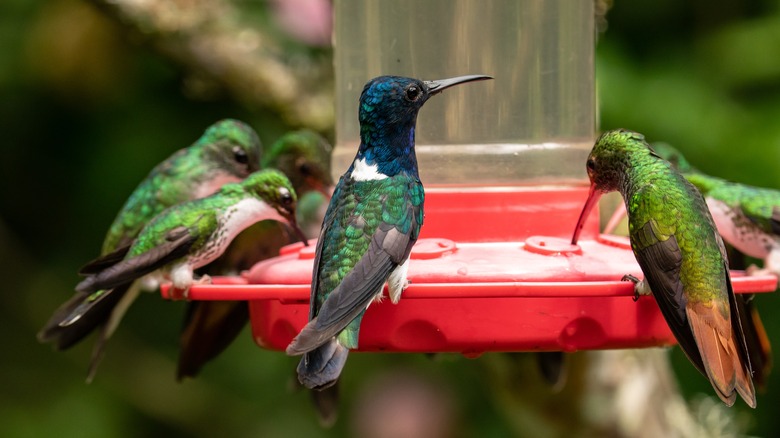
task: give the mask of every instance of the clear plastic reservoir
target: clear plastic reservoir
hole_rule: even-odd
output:
[[[492,75],[496,80],[463,84],[447,90],[428,101],[418,117],[416,147],[422,181],[427,185],[474,185],[478,186],[581,183],[585,180],[584,161],[594,141],[596,123],[594,64],[595,34],[593,1],[554,0],[335,0],[335,55],[337,118],[334,172],[337,176],[344,172],[352,161],[359,142],[357,103],[364,84],[378,75],[400,75],[432,80],[470,74]]]

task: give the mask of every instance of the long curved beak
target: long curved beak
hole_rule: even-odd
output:
[[[439,80],[429,81],[424,81],[430,95],[438,94],[444,90],[453,86],[469,82],[487,80],[494,79],[490,76],[484,75],[465,75],[467,76],[462,76]]]
[[[303,242],[305,246],[308,246],[308,239],[299,226],[296,219],[294,210],[286,217],[288,225],[292,228],[297,237]]]
[[[590,190],[586,202],[582,210],[575,228],[571,243],[575,245],[583,228],[584,224],[589,216],[593,208],[597,203],[603,193],[597,190],[595,184],[591,183]]]

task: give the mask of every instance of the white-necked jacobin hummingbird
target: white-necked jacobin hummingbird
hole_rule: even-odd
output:
[[[372,301],[381,298],[383,287],[387,281],[391,302],[397,303],[405,286],[409,255],[423,224],[424,189],[419,177],[415,148],[415,130],[418,111],[429,98],[454,85],[491,78],[482,74],[434,81],[428,81],[396,76],[382,76],[371,80],[364,87],[359,102],[360,144],[353,163],[338,182],[324,219],[316,249],[312,279],[309,322],[293,340],[286,350],[288,355],[304,355],[298,367],[298,378],[305,387],[322,390],[336,383],[346,361],[349,349],[357,348],[360,323],[364,312]]]

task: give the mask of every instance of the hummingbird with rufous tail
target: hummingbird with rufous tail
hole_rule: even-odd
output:
[[[623,278],[635,282],[635,292],[640,295],[652,294],[677,341],[693,365],[709,379],[717,395],[729,406],[733,405],[738,393],[751,408],[757,406],[748,349],[741,323],[741,318],[731,283],[726,250],[704,199],[697,189],[667,162],[651,149],[641,134],[626,130],[614,130],[603,133],[596,142],[586,161],[586,168],[591,183],[589,195],[576,226],[572,241],[575,245],[585,221],[601,194],[618,190],[623,197],[628,214],[631,247],[645,277],[642,281],[627,275]]]

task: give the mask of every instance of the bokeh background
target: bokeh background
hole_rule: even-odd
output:
[[[34,336],[54,308],[72,293],[78,267],[97,255],[105,230],[132,189],[158,161],[195,140],[212,121],[230,116],[249,122],[267,145],[291,127],[310,126],[332,137],[328,1],[160,1],[152,14],[116,9],[107,2],[80,0],[4,0],[0,5],[0,275],[0,434],[11,437],[68,436],[367,436],[384,422],[400,423],[425,413],[425,436],[534,436],[546,432],[582,434],[587,411],[599,406],[577,406],[577,396],[586,386],[587,374],[574,372],[565,391],[555,394],[541,382],[531,355],[438,356],[377,354],[352,356],[342,390],[341,418],[332,430],[320,429],[307,393],[293,386],[295,359],[256,348],[248,331],[196,379],[178,383],[174,379],[177,342],[184,306],[149,294],[138,300],[113,338],[94,383],[83,383],[91,347],[90,341],[60,354],[37,342]],[[758,186],[780,188],[780,1],[631,0],[617,0],[606,15],[596,49],[600,129],[624,127],[643,132],[650,141],[668,141],[685,153],[689,161],[707,173]],[[757,436],[780,436],[780,385],[773,374],[755,412],[740,403],[727,412],[737,430]],[[675,347],[670,353],[681,391],[696,407],[713,394],[711,388]],[[770,336],[780,340],[779,299],[774,296],[757,297]],[[278,85],[286,70],[301,80],[292,96],[280,95]],[[258,71],[277,73],[256,82],[246,76]],[[572,360],[575,367],[589,360],[579,353]]]

